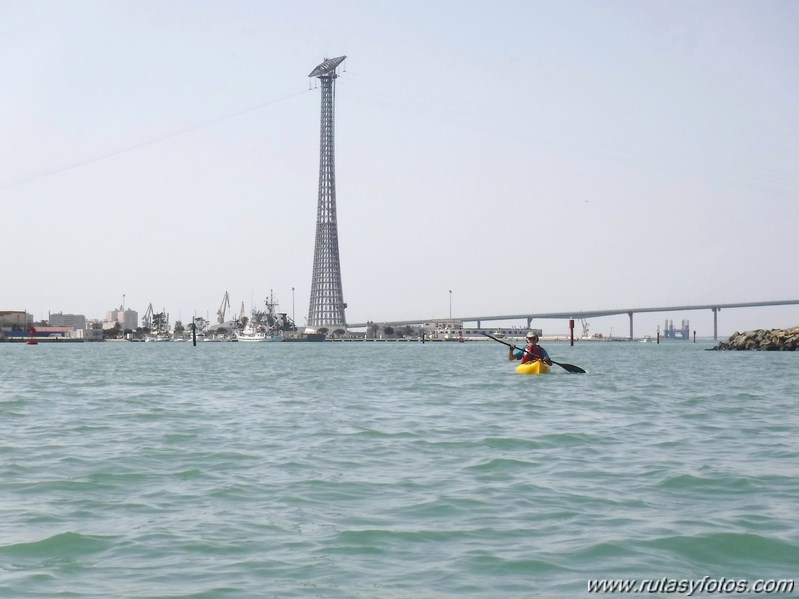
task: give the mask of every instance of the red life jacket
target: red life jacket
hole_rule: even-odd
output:
[[[543,356],[538,345],[527,345],[524,353],[522,357],[522,363],[532,362],[543,358]]]

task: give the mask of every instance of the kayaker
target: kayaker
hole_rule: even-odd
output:
[[[510,347],[508,358],[509,361],[522,359],[522,363],[532,362],[540,359],[549,365],[553,364],[546,350],[538,344],[539,336],[535,333],[531,331],[526,334],[527,345],[524,350],[518,348]]]

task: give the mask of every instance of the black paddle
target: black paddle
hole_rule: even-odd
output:
[[[560,366],[566,370],[570,373],[586,373],[585,370],[577,366],[571,364],[556,362],[550,358],[551,362]],[[514,345],[501,340],[485,332],[481,332],[481,334],[493,340],[503,344],[511,348],[516,349],[521,349],[526,353],[530,353],[525,349],[519,348]]]

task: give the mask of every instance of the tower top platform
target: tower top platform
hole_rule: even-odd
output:
[[[334,73],[336,68],[348,57],[345,56],[342,56],[330,59],[326,59],[313,70],[307,77],[321,77],[328,76],[332,73]]]

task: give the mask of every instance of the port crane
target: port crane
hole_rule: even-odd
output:
[[[152,303],[150,303],[145,314],[142,319],[142,323],[144,328],[150,331],[152,327],[153,317],[154,313]]]
[[[222,303],[217,313],[217,322],[224,325],[225,319],[226,310],[230,308],[230,304],[229,295],[227,291],[226,291],[223,298]]]
[[[143,328],[150,332],[158,334],[166,333],[169,328],[169,316],[165,309],[159,313],[155,313],[151,302],[150,303],[145,314],[142,319]]]

